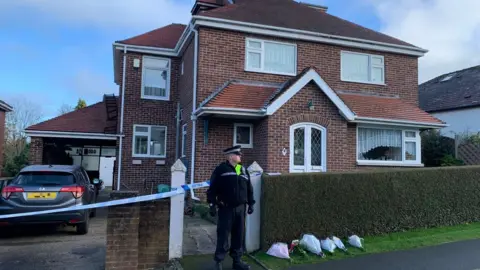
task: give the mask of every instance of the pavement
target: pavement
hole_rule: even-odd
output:
[[[76,235],[74,227],[53,227],[49,226],[33,227],[0,227],[0,269],[31,270],[97,270],[104,269],[105,256],[107,208],[99,208],[97,211],[97,217],[91,219],[88,235]],[[105,201],[109,199],[107,191],[100,194],[98,201]]]
[[[216,225],[213,224],[203,219],[198,216],[191,217],[189,216],[185,216],[184,221],[184,232],[183,249],[183,253],[185,256],[192,255],[212,254],[215,252],[216,240]]]
[[[442,245],[411,250],[368,255],[354,258],[336,261],[330,261],[314,265],[306,265],[296,266],[287,268],[293,270],[315,270],[319,269],[326,270],[346,270],[357,269],[380,270],[479,270],[480,268],[480,239],[443,244]]]

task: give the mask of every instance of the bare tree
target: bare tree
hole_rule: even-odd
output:
[[[26,144],[26,140],[25,129],[30,126],[39,122],[42,118],[42,110],[39,105],[25,99],[18,98],[10,102],[13,108],[12,112],[7,113],[6,118],[5,141],[5,154],[8,159],[8,156],[16,156],[20,154],[24,149]]]
[[[73,111],[74,109],[71,105],[65,104],[63,104],[60,108],[58,112],[58,115],[62,115]]]

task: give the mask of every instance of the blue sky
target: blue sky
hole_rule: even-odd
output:
[[[56,116],[59,108],[64,104],[74,105],[79,97],[84,98],[90,104],[100,101],[104,93],[118,93],[118,88],[113,82],[112,43],[162,26],[174,22],[187,23],[192,0],[68,0],[17,0],[0,2],[0,48],[2,54],[0,98],[15,105],[20,99],[40,108],[45,118]],[[478,10],[480,1],[474,0],[457,0],[471,6],[455,16],[456,9],[443,0],[304,0],[304,1],[328,6],[329,13],[373,29],[390,34],[430,50],[431,57],[425,57],[420,62],[420,77],[421,81],[446,72],[480,63],[480,58],[471,54],[478,49],[480,38],[480,20],[473,12],[471,21],[465,19],[465,10]],[[457,41],[445,40],[445,33],[451,33]],[[452,20],[448,25],[439,18],[443,15]],[[459,46],[463,46],[461,52],[457,52]],[[437,67],[443,62],[442,68]]]

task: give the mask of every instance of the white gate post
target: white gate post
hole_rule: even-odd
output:
[[[250,175],[251,182],[253,187],[254,196],[254,200],[256,201],[254,208],[254,213],[246,216],[246,228],[245,243],[245,247],[248,253],[250,253],[259,249],[260,249],[260,237],[261,215],[261,188],[262,184],[261,182],[263,170],[257,162],[253,162],[248,168]]]
[[[170,222],[169,247],[169,260],[182,257],[183,236],[184,222],[184,210],[185,198],[184,194],[171,197]],[[180,159],[178,159],[171,168],[171,188],[181,188],[181,186],[185,184],[185,177],[187,169],[186,168]]]

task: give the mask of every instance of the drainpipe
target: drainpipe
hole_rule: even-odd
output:
[[[194,59],[193,82],[193,91],[192,114],[191,118],[192,122],[192,137],[191,146],[192,144],[191,153],[191,158],[190,179],[190,184],[194,184],[195,166],[195,148],[196,126],[196,122],[197,118],[195,114],[196,110],[197,94],[197,83],[198,49],[198,30],[195,30],[193,24],[190,24],[190,28],[193,32],[195,36],[194,45]],[[200,199],[196,197],[193,189],[191,189],[191,199],[199,201]]]
[[[120,134],[123,135],[123,131],[124,111],[124,106],[125,88],[126,66],[127,57],[126,56],[127,51],[127,47],[125,44],[124,48],[123,61],[122,82],[122,91],[121,106],[120,127]],[[117,162],[118,166],[117,167],[118,171],[117,174],[117,190],[120,190],[121,177],[122,161],[123,136],[120,136],[119,147],[119,156],[118,154],[119,159]]]
[[[176,120],[176,144],[175,155],[175,159],[176,161],[179,157],[179,135],[180,129],[179,131],[180,125],[180,104],[178,101],[177,105]]]

